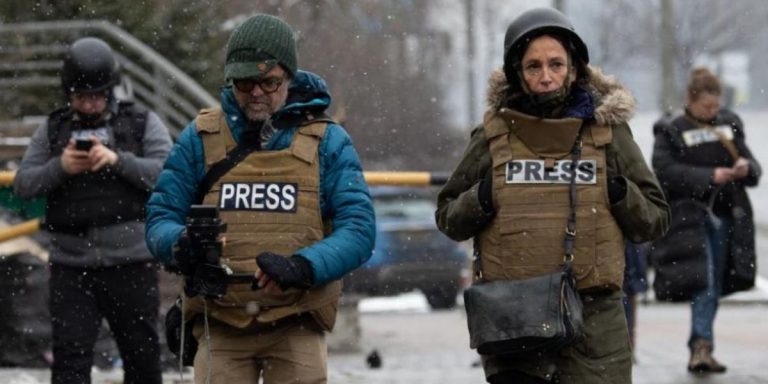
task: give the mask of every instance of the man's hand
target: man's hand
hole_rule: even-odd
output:
[[[257,286],[264,289],[266,293],[270,293],[274,292],[279,293],[289,288],[308,289],[311,287],[314,281],[314,274],[311,266],[307,260],[300,256],[294,255],[289,257],[285,257],[271,252],[264,252],[257,256],[257,263],[260,269],[256,272]]]
[[[483,179],[480,181],[478,189],[478,197],[482,208],[485,213],[490,214],[495,213],[496,210],[494,206],[492,190],[493,174],[493,166],[490,166],[485,175]]]
[[[78,175],[91,169],[92,165],[91,161],[89,157],[89,152],[78,150],[75,147],[75,139],[70,139],[67,145],[64,149],[61,156],[61,165],[64,172],[70,175]]]
[[[749,173],[750,163],[748,159],[741,157],[740,156],[732,167],[734,179],[741,179],[747,177]]]
[[[173,267],[179,270],[182,275],[187,276],[192,276],[196,267],[195,260],[192,260],[192,256],[190,250],[190,241],[185,231],[179,238],[173,247],[172,252],[174,263]]]
[[[713,173],[712,180],[713,184],[717,185],[721,185],[730,182],[734,179],[734,173],[733,169],[729,168],[721,167],[716,167]]]
[[[113,166],[117,163],[119,158],[116,152],[113,151],[106,146],[97,138],[92,136],[91,140],[95,143],[88,154],[90,160],[92,164],[90,170],[95,172],[107,166]]]

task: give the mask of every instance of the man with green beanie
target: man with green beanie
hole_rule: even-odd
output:
[[[180,135],[166,163],[147,206],[147,243],[155,258],[180,270],[184,276],[200,276],[195,236],[188,235],[185,225],[193,204],[215,205],[227,226],[220,261],[237,274],[253,276],[253,283],[229,283],[224,295],[213,295],[187,277],[181,312],[198,344],[194,360],[196,382],[229,383],[274,383],[325,383],[327,379],[325,332],[333,329],[342,276],[364,263],[371,256],[375,232],[373,208],[359,159],[348,133],[324,114],[332,99],[321,77],[298,69],[293,30],[279,18],[263,14],[251,17],[235,29],[229,40],[224,71],[227,84],[221,89],[221,107],[202,110]]]

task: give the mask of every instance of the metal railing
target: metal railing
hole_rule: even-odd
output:
[[[57,93],[60,82],[58,72],[62,65],[62,59],[69,45],[75,38],[88,35],[101,38],[112,46],[122,67],[123,79],[122,90],[126,98],[132,99],[138,104],[154,110],[167,125],[172,136],[176,137],[181,130],[196,114],[200,108],[217,105],[218,101],[195,81],[157,52],[122,29],[107,21],[101,20],[80,21],[76,20],[14,23],[0,23],[0,36],[6,44],[0,44],[0,92],[17,93],[24,89],[56,87]],[[66,40],[61,35],[72,36]]]

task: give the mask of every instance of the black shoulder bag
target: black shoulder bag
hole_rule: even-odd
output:
[[[583,327],[582,304],[572,272],[572,266],[576,219],[576,169],[581,151],[581,140],[579,135],[572,150],[571,178],[569,189],[570,212],[565,230],[564,249],[564,262],[562,270],[545,275],[521,280],[503,280],[480,282],[474,284],[463,293],[470,337],[470,347],[477,350],[482,355],[531,356],[531,353],[555,351],[583,340]],[[482,276],[480,268],[480,256],[479,252],[475,255],[474,271]]]

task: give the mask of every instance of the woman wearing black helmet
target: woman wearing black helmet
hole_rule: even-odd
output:
[[[478,260],[475,264],[475,281],[516,280],[548,274],[562,269],[565,250],[563,229],[569,223],[571,175],[576,174],[575,239],[572,262],[579,292],[583,303],[585,334],[583,341],[559,350],[516,357],[483,354],[483,366],[489,383],[631,383],[631,354],[621,292],[624,258],[624,236],[635,243],[652,240],[665,233],[669,220],[669,209],[656,179],[647,166],[632,136],[627,122],[634,110],[634,98],[617,81],[588,66],[588,50],[566,17],[555,9],[534,9],[521,15],[509,26],[505,39],[504,68],[492,74],[488,94],[488,108],[482,125],[474,130],[463,158],[438,197],[437,223],[441,230],[455,240],[473,239]],[[575,169],[569,168],[574,153],[580,153]]]

